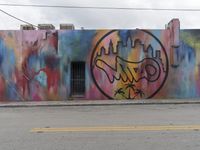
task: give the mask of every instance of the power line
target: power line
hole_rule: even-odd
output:
[[[16,17],[17,16],[14,16],[7,12],[1,9],[0,8],[0,12],[1,12],[17,20],[27,24],[31,25],[35,27],[37,27],[37,26],[33,24],[21,19]]]
[[[76,9],[93,9],[110,10],[126,10],[143,11],[187,11],[189,12],[200,11],[200,9],[184,8],[147,8],[143,7],[145,8],[139,7],[105,7],[89,6],[81,6],[65,5],[42,5],[36,4],[38,5],[34,4],[12,4],[0,3],[0,6],[4,6],[17,7],[41,7],[46,8],[44,7],[49,8],[59,8]]]

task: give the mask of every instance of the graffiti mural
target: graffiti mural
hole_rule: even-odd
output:
[[[176,19],[171,21],[165,29],[161,30],[83,30],[38,30],[26,31],[22,30],[18,31],[0,31],[0,101],[36,101],[55,100],[82,99],[96,100],[113,99],[148,99],[152,98],[157,99],[182,98],[200,98],[200,92],[200,30],[180,30],[180,22]],[[71,90],[72,83],[74,87],[78,88],[77,84],[84,84],[84,93],[77,98],[73,94]],[[78,82],[72,82],[72,63],[76,62],[84,64],[82,69],[78,67],[74,69]],[[80,69],[84,74],[81,78]]]
[[[8,32],[1,32],[1,39],[2,45],[0,49],[1,51],[0,56],[2,62],[1,65],[1,79],[4,86],[0,95],[2,99],[35,100],[49,100],[58,98],[59,76],[60,71],[59,70],[58,45],[58,35],[57,31],[22,31],[14,32],[16,31]]]
[[[153,35],[147,31],[141,30],[136,30],[134,31],[128,31],[122,35],[126,37],[124,44],[121,40],[120,42],[121,36],[120,38],[121,31],[112,31],[103,36],[97,43],[92,55],[91,62],[91,70],[93,77],[94,81],[101,92],[109,98],[112,99],[118,99],[126,98],[124,99],[146,98],[150,98],[154,96],[162,87],[167,78],[168,70],[168,57],[164,47],[160,41]],[[104,84],[101,84],[101,79],[94,78],[100,74],[104,80]],[[112,87],[108,90],[104,91],[106,86]],[[109,41],[109,44],[105,43]],[[107,47],[104,45],[108,45]]]

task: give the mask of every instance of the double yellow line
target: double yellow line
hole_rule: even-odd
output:
[[[134,131],[132,132],[137,131],[185,131],[196,130],[200,130],[200,125],[167,125],[149,126],[140,126],[136,125],[138,126],[106,126],[88,127],[74,127],[56,128],[34,128],[29,131],[33,133],[42,132],[112,132]]]

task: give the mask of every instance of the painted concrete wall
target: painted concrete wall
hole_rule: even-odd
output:
[[[167,29],[163,30],[93,30],[55,31],[0,31],[0,99],[9,101],[30,100],[36,101],[47,100],[66,100],[72,97],[70,85],[70,81],[71,71],[70,73],[71,62],[78,61],[84,61],[86,65],[85,73],[86,77],[85,85],[86,89],[83,99],[135,99],[158,98],[164,99],[169,98],[200,98],[200,72],[199,68],[200,64],[200,30],[179,30],[180,26],[178,20],[172,20],[169,24]]]

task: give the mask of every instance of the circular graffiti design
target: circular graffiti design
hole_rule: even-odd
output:
[[[97,87],[107,98],[112,99],[138,99],[151,98],[157,94],[160,90],[164,84],[167,78],[169,68],[169,64],[167,55],[166,51],[164,47],[158,38],[150,32],[145,30],[125,31],[119,30],[113,30],[104,35],[96,44],[91,56],[91,60],[90,64],[92,77]]]

